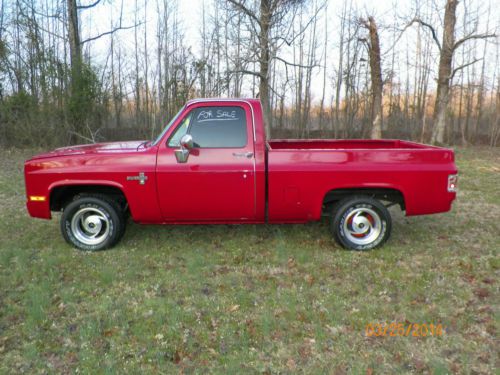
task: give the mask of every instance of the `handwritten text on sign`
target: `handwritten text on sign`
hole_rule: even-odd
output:
[[[238,120],[235,110],[203,110],[198,114],[197,118],[197,122],[212,121],[231,121]]]

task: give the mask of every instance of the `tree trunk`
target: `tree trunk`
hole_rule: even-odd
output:
[[[271,111],[269,89],[269,75],[268,77],[269,69],[270,56],[269,37],[269,30],[271,19],[269,0],[261,0],[260,9],[260,33],[259,37],[260,51],[260,57],[259,61],[260,69],[259,75],[260,79],[259,88],[260,98],[262,105],[263,115],[267,137],[271,138],[272,116]]]
[[[70,66],[71,64],[69,99],[70,127],[72,127],[77,134],[83,133],[85,122],[85,118],[88,114],[81,104],[84,93],[82,76],[83,64],[81,45],[79,30],[79,22],[77,0],[67,0],[68,26],[68,35],[70,51]]]
[[[338,63],[336,72],[335,91],[335,120],[333,128],[334,132],[334,138],[337,138],[340,133],[340,115],[341,95],[341,91],[343,82],[344,66],[343,68],[344,48],[344,41],[345,29],[347,21],[347,16],[346,18],[347,10],[347,2],[344,2],[340,18],[341,22],[339,36],[339,44]],[[346,122],[344,116],[344,128]],[[347,100],[347,95],[344,99]]]
[[[148,52],[147,27],[144,27],[144,103],[143,107],[144,111],[144,124],[146,129],[149,129],[150,125],[149,117],[150,115],[149,100],[149,91],[148,74],[149,76],[148,68],[149,70]],[[147,0],[144,0],[144,19],[148,19],[147,16],[147,11],[148,7]]]
[[[324,105],[326,92],[327,65],[328,45],[328,19],[329,18],[325,17],[324,32],[324,38],[323,61],[323,83],[321,99],[320,103],[319,122],[319,129],[323,136],[324,127],[323,123],[325,115]],[[325,8],[325,13],[327,13],[327,5]]]
[[[371,78],[372,102],[372,119],[371,139],[380,139],[382,136],[382,120],[383,116],[382,105],[382,94],[383,86],[381,66],[381,61],[380,46],[377,26],[373,17],[368,17],[368,21],[365,24],[369,31],[370,44],[369,55]]]
[[[452,70],[452,63],[455,40],[454,36],[456,20],[456,9],[458,4],[458,0],[447,0],[444,18],[444,29],[439,64],[438,83],[434,114],[434,127],[431,140],[431,144],[443,144],[450,90],[450,81]]]
[[[496,147],[497,145],[498,140],[500,136],[500,77],[498,80],[496,92],[496,98],[495,113],[496,113],[494,121],[493,120],[491,124],[490,139],[490,146],[492,147]]]
[[[79,29],[78,11],[77,7],[76,0],[67,0],[68,24],[68,36],[70,48],[70,54],[71,74],[72,84],[76,81],[80,72],[82,59]]]
[[[140,109],[141,105],[140,100],[140,91],[139,68],[138,41],[137,32],[137,26],[134,30],[134,37],[135,59],[135,110],[136,124],[140,124]],[[135,24],[137,24],[138,4],[137,0],[135,2],[135,8],[134,17]]]
[[[471,133],[471,142],[474,143],[476,142],[481,121],[482,117],[482,110],[484,98],[485,90],[485,72],[486,60],[487,42],[485,39],[484,44],[484,50],[480,81],[478,89],[478,95],[476,107],[476,116],[474,122],[473,129]]]

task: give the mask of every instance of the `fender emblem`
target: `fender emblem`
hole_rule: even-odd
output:
[[[138,176],[127,176],[127,181],[132,181],[136,180],[139,181],[139,182],[140,185],[144,185],[148,178],[143,172],[140,172]]]

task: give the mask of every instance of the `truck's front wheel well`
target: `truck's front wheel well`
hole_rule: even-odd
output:
[[[50,195],[50,211],[60,211],[77,196],[86,195],[96,195],[94,194],[105,195],[118,203],[124,212],[128,209],[127,201],[125,196],[119,188],[111,186],[93,185],[71,185],[67,186],[62,186],[52,189]]]
[[[357,196],[361,195],[370,197],[382,201],[389,202],[390,205],[396,204],[400,206],[401,210],[405,210],[405,203],[403,194],[398,189],[384,188],[353,188],[351,189],[335,189],[328,192],[323,199],[323,213],[329,213],[332,205],[341,200],[350,196]]]

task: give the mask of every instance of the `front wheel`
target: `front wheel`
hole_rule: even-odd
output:
[[[341,245],[346,248],[356,250],[370,250],[381,245],[387,241],[390,235],[391,229],[391,218],[390,214],[384,205],[379,201],[369,197],[361,196],[357,196],[344,199],[340,201],[334,206],[332,214],[331,229],[335,240]]]
[[[74,200],[65,207],[61,219],[61,229],[63,236],[68,243],[81,250],[88,251],[97,251],[112,247],[119,241],[124,232],[125,226],[124,218],[118,204],[114,201],[104,196],[81,196]]]

